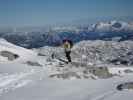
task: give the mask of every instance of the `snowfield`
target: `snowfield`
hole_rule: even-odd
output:
[[[133,96],[132,94],[133,92],[132,86],[127,88],[122,89],[121,91],[117,89],[117,86],[129,82],[133,82],[133,68],[132,64],[128,65],[122,65],[122,63],[116,65],[112,63],[97,63],[102,61],[102,60],[95,63],[91,62],[86,63],[86,52],[76,48],[81,48],[78,43],[73,49],[77,49],[78,55],[73,50],[72,55],[73,60],[74,58],[74,63],[70,64],[64,64],[56,58],[63,56],[62,59],[65,59],[63,52],[61,48],[54,48],[50,47],[33,50],[29,50],[21,47],[16,46],[0,38],[0,100],[132,100]],[[51,52],[55,52],[55,50],[58,51],[55,59],[51,59]],[[93,46],[93,44],[86,44],[86,48]],[[97,55],[91,57],[99,57],[99,53],[95,52],[93,53],[97,53]],[[106,54],[104,54],[100,57],[105,57]],[[3,53],[1,54],[2,51],[9,51]],[[90,48],[91,50],[92,53],[94,49]],[[128,44],[132,44],[130,40],[130,43],[126,42]],[[83,59],[78,58],[79,56]],[[99,46],[101,44],[96,44]],[[114,56],[117,58],[117,55]],[[102,42],[96,41],[100,43]],[[119,46],[118,48],[117,50],[119,50]],[[131,50],[131,48],[128,49]],[[8,58],[11,57],[11,59]],[[16,56],[13,55],[18,55]]]

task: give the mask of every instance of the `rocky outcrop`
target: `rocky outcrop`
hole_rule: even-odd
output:
[[[112,76],[111,72],[110,74],[107,67],[91,67],[90,69],[90,73],[91,73],[98,77],[99,78],[108,78],[112,77]]]
[[[121,84],[120,83],[117,87],[116,86],[117,90],[121,91],[126,89],[127,90],[133,90],[133,82],[129,82]]]
[[[12,61],[18,58],[20,56],[9,51],[1,51],[0,54],[1,56],[6,57],[7,57],[9,61]]]
[[[42,65],[37,62],[29,61],[28,61],[25,63],[31,66],[38,66],[42,67]]]

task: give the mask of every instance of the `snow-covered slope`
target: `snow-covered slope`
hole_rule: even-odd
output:
[[[86,57],[89,54],[80,49],[84,49],[93,53],[97,55],[93,57],[99,57],[99,50],[103,51],[104,50],[109,52],[107,48],[113,48],[112,51],[113,53],[114,47],[117,48],[117,52],[119,51],[123,53],[124,52],[132,50],[132,42],[116,43],[113,42],[107,43],[104,41],[84,41],[80,43],[75,45],[72,52],[73,63],[69,64],[64,64],[56,58],[54,59],[51,58],[51,53],[57,53],[57,56],[65,60],[63,49],[59,48],[47,47],[41,48],[37,50],[31,51],[33,50],[28,50],[24,48],[16,46],[4,40],[0,40],[0,52],[4,50],[11,52],[18,55],[19,57],[12,61],[8,61],[0,62],[0,100],[46,100],[102,100],[132,100],[133,97],[132,92],[132,88],[126,89],[128,90],[122,89],[121,91],[117,90],[117,86],[121,84],[127,83],[133,81],[133,67],[125,65],[118,65],[98,63],[90,64],[84,64],[84,59],[86,62]],[[103,57],[107,56],[111,57],[105,53],[103,53]],[[90,60],[98,60],[93,58]],[[124,86],[125,88],[130,86]],[[41,66],[38,65],[41,64]]]
[[[10,43],[3,39],[0,39],[0,97],[1,95],[1,94],[9,92],[10,90],[24,86],[30,82],[32,81],[24,79],[23,79],[25,77],[34,73],[34,68],[26,63],[28,62],[26,61],[34,61],[37,56],[35,52],[32,51],[15,45]],[[22,79],[24,80],[18,81],[21,79]]]
[[[11,59],[12,61],[13,57],[12,59],[11,56],[16,55],[17,56],[16,59],[13,59],[21,62],[23,62],[27,60],[35,58],[36,54],[36,53],[30,50],[20,47],[10,43],[3,39],[0,39],[0,59],[1,57],[0,62],[1,62],[5,60],[5,61],[9,61]]]

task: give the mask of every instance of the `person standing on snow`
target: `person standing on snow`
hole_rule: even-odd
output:
[[[63,40],[63,46],[67,60],[68,60],[68,64],[70,62],[72,62],[70,54],[71,54],[71,49],[73,46],[73,42],[70,40],[67,39]]]

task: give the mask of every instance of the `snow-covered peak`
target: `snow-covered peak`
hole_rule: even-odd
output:
[[[100,32],[105,32],[110,30],[111,26],[109,23],[105,23],[101,22],[96,24],[95,24],[94,28],[96,28],[93,30]]]
[[[92,27],[94,27],[94,30],[97,32],[121,32],[119,31],[125,32],[129,32],[133,31],[133,25],[130,24],[126,22],[122,21],[117,21],[113,20],[115,21],[105,22],[100,22],[98,23],[93,25]]]

